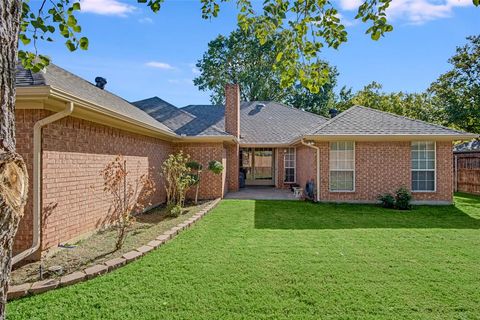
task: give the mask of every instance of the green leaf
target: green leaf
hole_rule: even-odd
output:
[[[79,41],[79,45],[82,50],[87,50],[88,48],[89,42],[88,38],[84,37],[82,37]]]
[[[65,44],[69,50],[70,51],[75,51],[77,48],[73,42],[70,39],[66,41]]]
[[[283,52],[279,52],[276,57],[276,62],[278,62],[282,59],[283,55]]]
[[[76,18],[72,15],[69,15],[67,21],[67,25],[71,27],[72,27],[76,26],[77,22]]]
[[[28,45],[31,41],[32,40],[28,38],[25,34],[21,33],[20,35],[19,33],[19,40],[21,40],[21,41],[24,45]]]
[[[473,4],[476,6],[479,6],[480,4],[480,0],[473,0]]]

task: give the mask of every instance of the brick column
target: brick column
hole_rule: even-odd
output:
[[[240,137],[240,88],[238,84],[227,84],[225,87],[225,131],[239,139]],[[238,144],[227,146],[227,169],[228,191],[238,191],[239,187],[238,174],[239,176],[239,145]]]

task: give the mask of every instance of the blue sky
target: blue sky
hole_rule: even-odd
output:
[[[200,0],[166,0],[160,12],[154,15],[146,6],[136,4],[135,0],[82,0],[82,11],[78,16],[84,35],[90,39],[90,50],[70,53],[61,42],[41,44],[38,49],[52,58],[54,63],[91,81],[98,75],[108,79],[107,89],[131,101],[156,95],[178,106],[208,103],[210,94],[198,90],[191,82],[198,72],[194,67],[195,62],[202,56],[207,47],[207,43],[219,34],[227,34],[236,27],[236,10],[232,3],[222,4],[220,16],[210,21],[200,18]],[[357,90],[374,80],[384,85],[384,91],[396,91],[417,92],[426,89],[438,76],[449,68],[447,61],[458,45],[464,44],[466,36],[480,33],[480,8],[474,8],[469,0],[393,0],[389,14],[395,30],[376,43],[365,35],[365,26],[353,19],[358,0],[338,0],[337,4],[349,32],[348,41],[337,50],[327,49],[321,53],[321,57],[337,67],[340,73],[339,87],[345,85]],[[33,5],[41,0],[30,0]]]

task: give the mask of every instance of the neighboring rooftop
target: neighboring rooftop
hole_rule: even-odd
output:
[[[454,152],[459,153],[479,152],[480,152],[480,140],[474,140],[459,144],[454,147]]]
[[[206,123],[197,117],[182,109],[180,109],[158,97],[149,98],[131,103],[139,108],[158,121],[170,128],[171,130],[180,135],[193,136],[210,136],[227,135],[229,134],[220,129]]]
[[[16,83],[17,87],[45,86],[49,86],[75,96],[81,99],[100,106],[106,109],[130,118],[161,130],[173,133],[167,126],[157,121],[141,110],[120,97],[106,90],[100,89],[93,84],[59,67],[54,64],[50,64],[45,70],[34,74],[30,70],[26,70],[19,66],[17,68],[17,78]]]
[[[275,102],[267,102],[256,101],[252,102],[242,102],[240,108],[240,143],[247,144],[287,144],[318,127],[327,121],[327,118],[320,116]],[[181,109],[197,117],[209,126],[214,126],[225,131],[225,107],[222,105],[190,105]]]
[[[354,106],[349,109],[341,113],[316,129],[312,134],[315,135],[456,135],[463,136],[467,133],[438,125],[433,124],[418,120],[416,120],[394,114],[360,106]]]

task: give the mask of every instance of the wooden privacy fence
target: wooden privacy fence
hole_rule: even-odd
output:
[[[480,194],[480,153],[477,155],[455,155],[455,173],[455,191],[462,192],[477,194]]]

